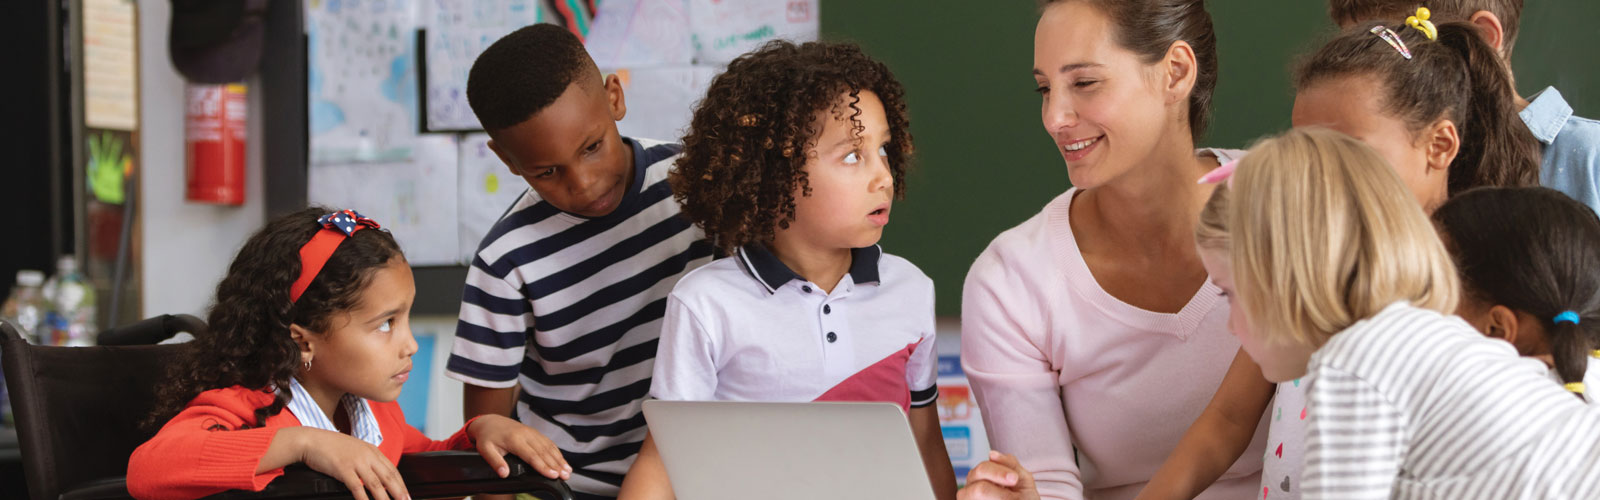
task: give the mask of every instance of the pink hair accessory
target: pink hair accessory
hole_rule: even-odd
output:
[[[1238,164],[1239,160],[1234,160],[1223,164],[1204,175],[1198,180],[1197,184],[1214,184],[1226,181],[1231,181],[1231,176],[1234,172]]]

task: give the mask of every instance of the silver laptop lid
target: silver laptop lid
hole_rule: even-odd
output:
[[[676,497],[681,500],[745,500],[755,498],[778,500],[853,499],[870,500],[930,500],[935,497],[906,416],[896,405],[885,403],[850,403],[828,402],[799,403],[670,401],[651,400],[644,402],[644,411],[651,434],[668,472]]]

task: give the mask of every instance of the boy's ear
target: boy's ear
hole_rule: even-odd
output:
[[[310,332],[300,325],[296,324],[290,324],[290,334],[292,339],[299,346],[300,362],[304,363],[310,360],[314,357],[314,346]]]
[[[1505,28],[1500,18],[1491,12],[1484,10],[1474,12],[1468,20],[1479,29],[1480,34],[1488,44],[1504,57]]]
[[[1189,96],[1195,85],[1197,79],[1198,65],[1193,49],[1187,42],[1179,40],[1171,45],[1162,63],[1165,71],[1165,86],[1164,90],[1167,96],[1167,104],[1187,103]]]
[[[1454,123],[1447,119],[1440,119],[1427,127],[1419,139],[1425,142],[1427,165],[1430,170],[1446,171],[1453,160],[1459,152],[1461,145],[1459,131]]]
[[[518,174],[516,167],[510,156],[500,149],[494,140],[492,138],[487,140],[486,144],[488,148],[496,154],[496,155],[509,170],[514,174]]]
[[[604,83],[604,87],[612,120],[619,121],[623,119],[627,110],[625,100],[623,85],[620,78],[616,73],[605,75]]]

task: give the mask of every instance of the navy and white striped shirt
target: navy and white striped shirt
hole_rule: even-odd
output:
[[[568,485],[581,494],[614,497],[643,440],[646,431],[640,405],[648,392],[668,293],[685,273],[710,261],[713,252],[702,231],[682,217],[665,178],[682,146],[657,141],[623,138],[634,148],[634,181],[618,207],[610,216],[588,219],[560,211],[530,190],[488,231],[469,269],[453,351],[446,368],[449,375],[468,384],[491,388],[522,387],[516,410],[521,420],[552,440],[575,470]]]

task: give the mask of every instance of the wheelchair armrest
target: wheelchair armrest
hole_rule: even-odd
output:
[[[284,473],[266,486],[263,490],[256,492],[241,490],[233,490],[205,497],[209,500],[247,500],[292,499],[300,500],[347,499],[351,498],[350,490],[339,480],[311,469],[303,464],[294,464],[284,468]]]
[[[544,500],[573,500],[573,494],[563,480],[547,478],[516,456],[510,454],[505,457],[509,471],[507,478],[500,478],[476,451],[438,451],[403,455],[397,468],[414,498],[458,497],[473,494],[527,493]]]
[[[409,494],[414,498],[453,498],[479,494],[528,493],[542,500],[573,500],[572,492],[563,481],[546,478],[515,456],[506,456],[510,475],[501,479],[475,451],[440,451],[403,455],[397,468],[404,480]],[[300,464],[285,467],[284,475],[276,479],[260,492],[231,491],[205,497],[210,500],[327,499],[347,499],[351,497],[349,490],[338,480]]]
[[[158,343],[171,337],[179,332],[186,332],[196,336],[201,334],[205,327],[204,321],[194,316],[183,314],[164,314],[100,332],[96,340],[97,345],[149,345]]]

